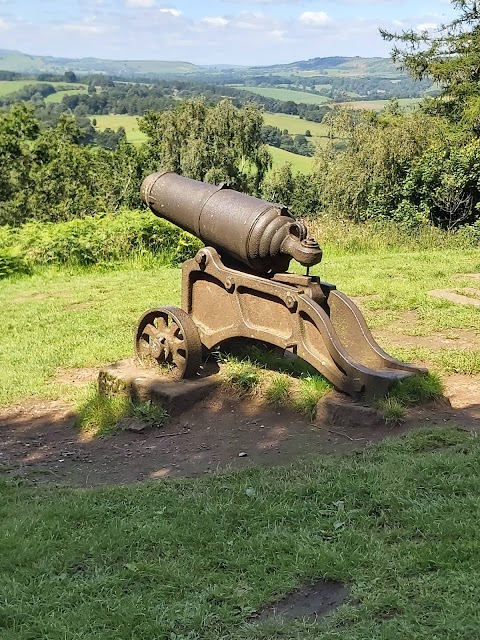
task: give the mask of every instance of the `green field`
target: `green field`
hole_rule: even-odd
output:
[[[286,129],[292,135],[300,134],[304,135],[306,130],[310,130],[313,138],[324,137],[327,135],[328,128],[324,125],[320,123],[311,122],[300,118],[298,116],[278,113],[264,113],[264,121],[266,125],[278,127],[282,131]]]
[[[356,101],[341,103],[338,105],[342,106],[350,107],[354,109],[359,109],[372,110],[379,111],[385,108],[391,101],[389,100],[360,100]],[[419,104],[422,98],[404,98],[396,100],[401,107],[413,107]]]
[[[67,89],[62,91],[57,91],[57,92],[46,97],[45,100],[46,103],[60,103],[63,99],[64,96],[73,95],[80,93],[85,93],[87,89],[87,85],[74,85],[76,88]]]
[[[96,120],[96,129],[101,130],[108,128],[116,130],[120,127],[124,127],[127,135],[127,140],[133,144],[137,145],[145,141],[146,137],[143,133],[138,130],[138,117],[126,115],[100,115],[96,116],[90,116],[91,121]],[[294,154],[284,150],[269,146],[269,149],[272,154],[274,165],[281,165],[288,162],[292,164],[294,171],[308,173],[311,171],[312,163],[312,158],[307,157]],[[298,127],[304,134],[305,130],[301,123],[307,121],[301,121],[298,117],[290,116],[278,117],[274,114],[266,114],[266,122],[275,126],[284,123],[289,125],[292,133],[294,128]],[[311,132],[316,127],[315,131],[320,131],[321,125],[316,125],[316,123],[312,123]],[[281,128],[289,128],[285,126]]]
[[[0,96],[6,96],[19,91],[26,86],[33,85],[51,85],[55,87],[65,87],[67,91],[61,91],[46,98],[46,102],[59,102],[68,90],[69,93],[75,93],[78,91],[85,91],[87,87],[86,84],[61,82],[40,82],[33,80],[13,80],[11,81],[0,81]],[[62,96],[59,98],[56,96]]]
[[[124,128],[127,136],[127,140],[133,144],[138,145],[145,141],[147,136],[138,130],[138,116],[122,115],[98,115],[89,117],[91,121],[96,120],[96,129],[101,131],[107,128],[114,130],[116,130],[121,127]]]
[[[0,83],[0,96],[6,96],[21,90],[25,86],[29,84],[38,84],[33,81],[17,80],[6,81],[8,80],[2,80]]]
[[[268,148],[272,156],[274,167],[284,165],[282,164],[290,163],[294,172],[309,173],[311,172],[313,163],[313,158],[292,153],[283,149],[277,148],[269,145]]]
[[[315,104],[323,104],[330,101],[327,97],[313,94],[303,91],[296,91],[282,88],[268,87],[260,87],[244,86],[242,88],[253,93],[267,97],[283,101],[292,101],[296,103]]]

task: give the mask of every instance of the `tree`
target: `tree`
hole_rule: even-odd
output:
[[[214,106],[208,106],[204,99],[192,99],[183,101],[174,109],[162,113],[150,111],[140,120],[139,127],[149,137],[144,146],[145,163],[153,170],[164,169],[171,170],[195,179],[214,183],[227,181],[235,188],[256,193],[265,174],[271,165],[271,157],[261,138],[261,129],[263,122],[263,115],[256,105],[248,104],[240,109],[233,106],[229,100],[223,100]]]
[[[400,46],[395,45],[391,53],[393,61],[403,69],[408,70],[415,80],[429,78],[441,86],[441,94],[430,102],[430,110],[448,116],[450,120],[457,121],[461,117],[471,128],[480,130],[480,5],[477,0],[451,0],[451,4],[460,12],[458,17],[448,24],[442,25],[434,32],[424,31],[420,33],[410,29],[401,33],[391,33],[382,29],[379,31],[386,41],[399,41]]]
[[[64,76],[65,81],[69,83],[75,83],[77,82],[77,78],[75,73],[73,71],[69,70],[67,71],[65,71]]]

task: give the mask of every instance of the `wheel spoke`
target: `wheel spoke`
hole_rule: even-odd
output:
[[[151,337],[155,337],[158,335],[158,331],[156,327],[152,324],[148,324],[143,328],[142,333],[145,334]]]
[[[163,315],[160,315],[155,318],[157,333],[163,332],[168,329],[168,326],[167,321]]]

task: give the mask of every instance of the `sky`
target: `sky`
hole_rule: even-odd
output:
[[[0,0],[0,49],[12,49],[31,54],[73,58],[94,57],[109,59],[128,59],[181,60],[203,65],[208,64],[261,65],[290,62],[317,57],[335,56],[388,56],[392,45],[383,41],[378,32],[379,26],[398,32],[404,29],[431,30],[455,17],[450,0],[212,0],[205,2],[184,0],[63,0]]]

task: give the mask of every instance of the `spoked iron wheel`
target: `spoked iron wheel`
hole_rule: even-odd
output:
[[[167,306],[146,311],[140,319],[135,334],[135,349],[138,356],[142,361],[155,361],[159,364],[169,364],[175,366],[179,377],[191,377],[196,374],[201,364],[202,347],[197,327],[189,315],[179,308]]]

